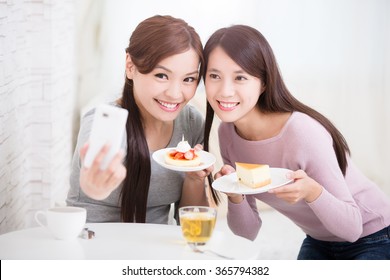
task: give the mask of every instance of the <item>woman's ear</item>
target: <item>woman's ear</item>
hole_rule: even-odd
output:
[[[265,92],[266,88],[266,86],[264,82],[262,80],[261,85],[261,94]]]
[[[134,79],[133,78],[134,72],[135,70],[135,66],[132,61],[131,57],[127,52],[126,54],[126,68],[125,73],[126,71],[126,77],[130,80]]]

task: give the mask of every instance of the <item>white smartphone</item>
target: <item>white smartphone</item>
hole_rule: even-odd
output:
[[[126,123],[128,114],[128,110],[114,106],[103,104],[96,107],[89,140],[89,147],[86,154],[83,165],[88,168],[92,165],[92,163],[99,152],[105,144],[110,144],[110,149],[102,162],[100,167],[102,170],[106,169],[113,158],[120,150],[123,136],[126,129]]]

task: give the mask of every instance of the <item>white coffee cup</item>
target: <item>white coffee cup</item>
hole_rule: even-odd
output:
[[[84,208],[76,207],[58,207],[50,208],[45,211],[38,210],[35,214],[35,219],[37,223],[41,226],[49,229],[56,239],[67,240],[75,239],[81,232],[85,225],[86,221],[86,211]],[[41,217],[45,218],[45,222],[43,222]]]

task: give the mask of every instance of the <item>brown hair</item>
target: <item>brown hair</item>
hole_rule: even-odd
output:
[[[125,222],[145,222],[147,202],[151,172],[150,154],[144,132],[141,115],[134,98],[133,85],[133,81],[126,78],[122,96],[120,102],[121,106],[129,111],[126,127],[127,137],[127,152],[125,163],[127,169],[127,173],[121,193],[121,219]],[[136,28],[131,36],[126,52],[130,55],[132,61],[140,73],[146,74],[151,72],[160,61],[170,56],[184,52],[192,48],[199,55],[200,69],[200,78],[203,74],[203,70],[204,64],[202,51],[203,47],[199,36],[194,29],[184,21],[170,16],[164,16],[156,15],[141,22]]]
[[[230,27],[217,30],[209,39],[206,44],[204,50],[205,65],[204,82],[207,69],[208,59],[211,52],[218,46],[222,48],[230,58],[236,62],[239,66],[249,74],[258,78],[265,84],[265,90],[260,96],[257,102],[258,108],[264,112],[292,112],[296,111],[304,113],[312,117],[324,126],[326,130],[330,133],[333,140],[333,146],[338,162],[340,168],[345,176],[347,165],[346,153],[351,154],[346,141],[342,135],[328,119],[315,110],[297,100],[289,91],[285,85],[281,75],[273,52],[269,44],[263,35],[257,30],[251,27],[243,25],[235,25]],[[209,149],[209,137],[214,115],[214,111],[207,101],[205,131],[204,142],[205,150]]]

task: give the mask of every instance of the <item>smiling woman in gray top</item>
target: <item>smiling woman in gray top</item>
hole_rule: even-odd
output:
[[[90,112],[83,118],[73,162],[71,178],[71,186],[66,203],[87,208],[87,222],[135,222],[166,223],[171,202],[179,206],[194,205],[208,205],[204,184],[206,176],[211,172],[213,167],[197,172],[178,173],[158,166],[151,158],[153,151],[168,147],[174,147],[181,140],[182,134],[192,147],[203,142],[203,120],[199,112],[187,104],[194,95],[203,71],[202,43],[196,31],[182,20],[167,16],[155,16],[145,20],[138,25],[131,36],[129,45],[126,51],[126,79],[121,99],[116,101],[116,105],[128,110],[129,114],[127,120],[125,137],[122,145],[125,157],[119,152],[106,170],[100,170],[98,161],[107,153],[108,147],[103,148],[90,168],[83,167],[82,161],[88,148],[87,140],[90,134],[93,112]]]

